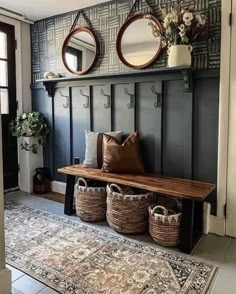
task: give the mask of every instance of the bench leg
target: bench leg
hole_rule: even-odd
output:
[[[185,253],[191,253],[192,250],[196,244],[200,239],[202,237],[203,231],[203,203],[201,202],[196,202],[192,200],[184,199],[183,198],[182,209],[182,220],[181,225],[180,246],[180,250]]]
[[[67,175],[66,191],[65,198],[64,210],[64,214],[69,215],[75,214],[74,213],[75,211],[73,207],[74,194],[75,176],[69,175]]]

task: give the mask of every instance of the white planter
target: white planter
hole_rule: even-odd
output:
[[[21,190],[25,192],[32,193],[33,191],[33,177],[35,173],[35,169],[39,167],[43,167],[43,149],[42,145],[38,150],[38,154],[33,154],[31,151],[21,150],[21,146],[20,146],[19,147],[19,162],[20,166],[19,181],[19,185]],[[32,137],[25,137],[24,139],[28,144],[32,145],[33,143],[37,143],[37,139],[36,139]],[[22,143],[22,138],[18,139],[19,145]]]
[[[168,59],[168,66],[170,67],[187,66],[191,66],[191,58],[192,46],[190,45],[174,45],[170,47],[168,51],[169,56]]]

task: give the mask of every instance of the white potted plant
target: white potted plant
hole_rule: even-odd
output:
[[[168,46],[168,67],[187,66],[191,66],[191,61],[192,43],[205,36],[208,31],[208,26],[206,20],[206,16],[199,13],[195,13],[193,9],[188,8],[184,8],[182,4],[178,2],[172,5],[169,12],[162,10],[163,18],[164,38]]]
[[[46,141],[47,136],[49,132],[49,128],[47,123],[44,117],[41,113],[37,112],[27,112],[29,113],[24,113],[11,122],[9,126],[10,131],[12,135],[18,137],[19,147],[19,161],[20,167],[19,180],[20,190],[30,193],[33,191],[33,176],[36,168],[43,166],[43,149],[42,147]]]
[[[21,149],[24,150],[37,154],[40,147],[41,146],[46,142],[46,138],[49,132],[49,128],[47,123],[44,117],[41,113],[37,112],[27,112],[29,113],[24,113],[18,117],[14,120],[10,122],[9,128],[12,135],[17,137],[18,138],[22,138],[21,145]],[[29,144],[29,140],[27,140],[27,138],[32,138],[31,142]]]

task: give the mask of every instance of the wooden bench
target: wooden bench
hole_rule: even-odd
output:
[[[181,252],[190,253],[203,234],[203,202],[206,198],[209,195],[214,191],[215,185],[213,184],[165,176],[159,176],[151,174],[140,175],[128,174],[115,174],[105,173],[98,169],[84,168],[80,165],[74,165],[58,169],[58,172],[67,175],[67,180],[64,213],[67,215],[71,215],[75,212],[73,208],[73,202],[75,178],[77,176],[100,181],[125,185],[142,189],[175,198],[182,199],[182,215],[180,248]]]

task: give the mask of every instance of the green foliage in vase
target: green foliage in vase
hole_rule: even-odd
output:
[[[9,127],[10,133],[14,136],[18,138],[22,137],[21,148],[23,150],[30,151],[36,155],[40,146],[45,144],[46,142],[46,138],[49,132],[49,128],[45,118],[44,117],[41,113],[37,112],[27,112],[19,116],[14,120],[10,122]],[[30,145],[24,140],[24,137],[33,137],[37,139],[37,143]]]

